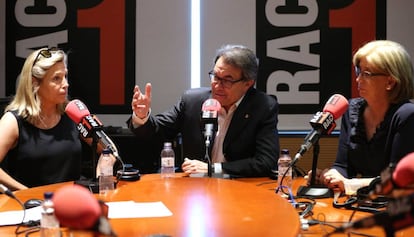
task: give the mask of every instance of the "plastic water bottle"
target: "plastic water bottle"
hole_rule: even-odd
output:
[[[110,157],[111,151],[110,149],[104,149],[102,152],[98,162],[99,169],[100,171],[98,179],[99,179],[99,193],[100,195],[104,195],[109,194],[107,193],[113,190],[114,190],[113,168],[113,163],[111,155]]]
[[[281,154],[278,161],[278,177],[279,193],[282,194],[285,192],[288,192],[288,189],[284,187],[288,187],[290,190],[292,186],[292,169],[288,167],[292,159],[291,158],[288,149],[281,149]],[[289,169],[283,179],[283,183],[280,182],[282,182],[282,178],[285,173],[287,169]],[[283,193],[281,188],[283,186]]]
[[[56,217],[54,211],[54,205],[52,200],[53,194],[52,192],[45,192],[44,195],[44,200],[42,204],[42,208],[40,226],[41,224],[40,232],[40,236],[43,237],[60,237],[61,235],[60,231],[59,222]]]
[[[172,146],[171,142],[166,142],[165,141],[163,150],[161,152],[161,177],[166,178],[173,177],[175,172],[175,154],[173,148],[172,150]]]

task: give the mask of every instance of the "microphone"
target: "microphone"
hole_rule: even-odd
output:
[[[372,186],[372,190],[370,191],[368,196],[370,199],[374,199],[378,197],[378,195],[393,195],[395,196],[398,191],[412,189],[414,189],[414,152],[408,154],[399,161],[397,165],[391,164],[385,169],[381,173],[380,177],[375,179],[371,182],[370,187]]]
[[[117,159],[121,161],[120,154],[119,156],[118,150],[114,143],[106,134],[102,129],[103,125],[101,121],[94,115],[91,115],[88,109],[84,103],[79,100],[75,99],[75,100],[70,101],[67,105],[65,109],[66,114],[76,123],[78,124],[77,128],[82,137],[86,138],[96,136],[99,143],[103,148],[107,148],[111,150],[113,154]]]
[[[52,198],[54,204],[55,214],[61,225],[70,228],[81,230],[89,230],[110,236],[116,236],[112,229],[106,215],[107,207],[102,201],[102,204],[106,206],[101,206],[99,201],[87,189],[82,186],[74,184],[76,185],[67,185],[57,190]]]
[[[386,210],[350,223],[345,224],[335,230],[334,233],[343,232],[349,229],[369,228],[378,225],[383,226],[388,236],[394,236],[394,232],[405,228],[414,225],[414,211],[413,207],[414,201],[414,194],[406,196],[400,198],[394,199],[389,202]]]
[[[335,120],[342,116],[348,108],[348,100],[343,96],[339,94],[333,94],[329,99],[325,105],[322,112],[318,112],[311,118],[310,123],[313,129],[311,131],[305,138],[303,143],[294,158],[293,163],[294,164],[302,157],[304,153],[308,151],[319,139],[321,135],[329,135],[333,130],[336,126]]]
[[[333,130],[336,126],[335,120],[342,116],[348,108],[348,103],[347,99],[343,96],[339,94],[333,94],[329,99],[325,105],[322,112],[318,112],[311,118],[310,123],[313,129],[311,130],[305,138],[303,143],[292,161],[289,166],[289,168],[293,168],[296,163],[303,155],[306,152],[314,145],[318,143],[319,140],[322,135],[329,135]],[[312,166],[312,173],[309,186],[300,186],[297,192],[297,196],[316,198],[324,198],[332,196],[332,190],[326,187],[322,186],[315,185],[315,181],[317,165],[317,154],[319,151],[319,146],[315,146],[314,150],[314,154]],[[284,178],[285,174],[281,177]]]
[[[221,108],[221,104],[216,99],[210,98],[205,101],[202,106],[201,121],[202,124],[204,124],[204,136],[206,140],[205,141],[205,160],[207,160],[208,166],[208,171],[207,173],[208,177],[211,177],[213,168],[211,159],[208,153],[211,142],[213,139],[218,127],[218,112],[219,112]]]
[[[221,108],[221,104],[215,99],[209,98],[211,99],[208,99],[203,103],[202,108],[201,120],[205,127],[204,128],[204,135],[206,139],[206,142],[211,142],[212,139],[214,135],[217,130],[218,118],[218,112],[219,112]]]
[[[401,159],[397,164],[393,173],[392,178],[394,182],[397,187],[408,187],[414,184],[414,152],[410,153]]]
[[[16,197],[11,190],[6,187],[5,185],[1,184],[0,185],[0,193],[4,193],[5,194],[11,198],[16,199]]]

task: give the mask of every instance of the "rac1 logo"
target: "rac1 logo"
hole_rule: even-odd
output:
[[[84,127],[82,123],[79,123],[77,127],[77,128],[79,132],[82,136],[83,137],[85,138],[88,137],[89,133],[87,129]]]

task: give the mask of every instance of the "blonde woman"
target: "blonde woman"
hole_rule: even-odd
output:
[[[402,45],[396,42],[385,40],[375,40],[363,45],[354,55],[353,59],[360,98],[350,99],[349,108],[342,118],[341,130],[336,161],[331,168],[320,173],[319,181],[334,189],[338,188],[349,194],[358,188],[369,185],[373,178],[377,176],[391,163],[395,164],[408,154],[414,151],[414,104],[409,101],[414,98],[413,77],[413,66],[410,56]]]
[[[61,50],[44,48],[35,51],[27,57],[19,77],[16,94],[10,104],[5,108],[5,112],[0,121],[0,160],[4,169],[0,171],[0,182],[13,190],[17,190],[46,184],[79,179],[81,171],[81,164],[82,146],[75,123],[63,112],[67,101],[68,90],[67,69],[67,55]]]

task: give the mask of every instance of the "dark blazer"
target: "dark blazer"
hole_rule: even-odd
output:
[[[277,128],[278,118],[278,105],[276,97],[270,96],[251,87],[248,91],[234,113],[232,120],[223,143],[223,152],[227,162],[222,163],[223,171],[228,174],[236,176],[268,176],[272,169],[276,169],[279,155],[279,141]],[[182,96],[178,103],[168,111],[154,116],[150,116],[148,121],[143,125],[133,129],[129,121],[129,126],[139,139],[151,139],[157,136],[161,136],[164,140],[174,140],[178,133],[182,134],[183,156],[192,159],[196,159],[203,160],[205,156],[205,142],[203,132],[203,128],[200,120],[202,104],[206,100],[211,96],[211,88],[198,88],[186,91]]]

